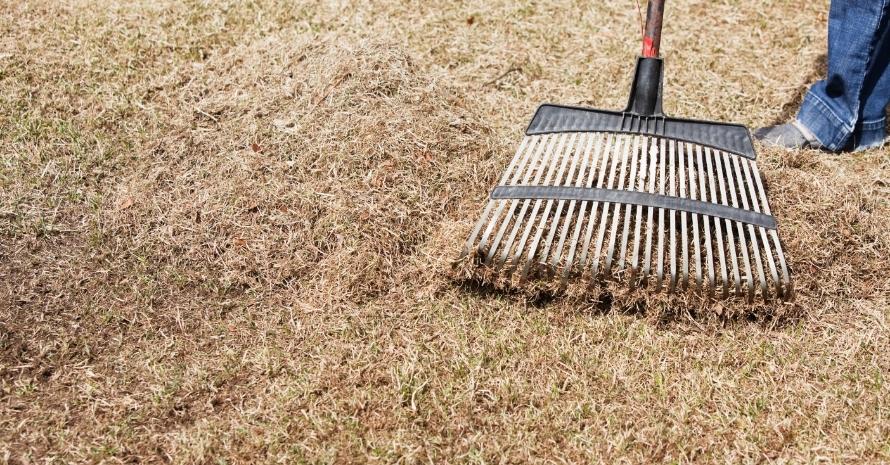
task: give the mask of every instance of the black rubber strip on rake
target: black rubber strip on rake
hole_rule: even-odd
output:
[[[596,188],[585,188],[561,186],[498,186],[492,192],[490,198],[495,200],[514,199],[542,199],[616,203],[658,208],[700,214],[743,223],[772,230],[776,229],[777,225],[773,216],[756,212],[709,202],[649,193],[623,190]]]

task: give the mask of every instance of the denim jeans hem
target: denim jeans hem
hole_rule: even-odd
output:
[[[797,117],[798,121],[811,131],[825,149],[832,151],[840,150],[853,132],[853,128],[836,114],[831,108],[812,92],[808,92],[804,99]]]
[[[885,142],[886,136],[886,117],[881,119],[862,123],[860,128],[854,136],[856,145],[854,149],[856,151],[882,146]]]

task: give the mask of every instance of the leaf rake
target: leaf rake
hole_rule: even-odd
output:
[[[655,291],[681,292],[694,288],[710,297],[744,296],[750,303],[758,293],[764,298],[793,299],[792,279],[756,161],[756,156],[749,130],[742,125],[667,117],[662,110],[663,61],[658,57],[665,0],[649,0],[642,55],[638,59],[627,108],[621,112],[548,104],[538,108],[518,149],[491,195],[463,250],[462,258],[475,252],[479,260],[511,276],[518,273],[521,284],[531,275],[543,273],[559,279],[561,289],[573,278],[589,275],[591,285],[604,280],[625,280],[632,289],[652,285]]]

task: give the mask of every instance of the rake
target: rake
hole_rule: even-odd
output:
[[[464,247],[462,258],[475,252],[478,260],[513,277],[518,272],[520,284],[532,275],[542,274],[559,278],[561,290],[572,278],[589,277],[590,285],[607,280],[624,280],[632,288],[651,286],[656,291],[678,292],[696,290],[711,298],[737,296],[753,301],[758,293],[764,300],[793,298],[792,280],[756,161],[756,156],[749,130],[742,125],[667,117],[662,110],[663,60],[658,57],[665,0],[649,0],[642,54],[637,60],[628,106],[621,112],[548,104],[539,106],[516,153],[500,179]]]

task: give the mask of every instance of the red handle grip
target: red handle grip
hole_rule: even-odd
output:
[[[648,4],[646,24],[644,31],[642,56],[648,58],[657,58],[659,55],[665,0],[649,0]]]

